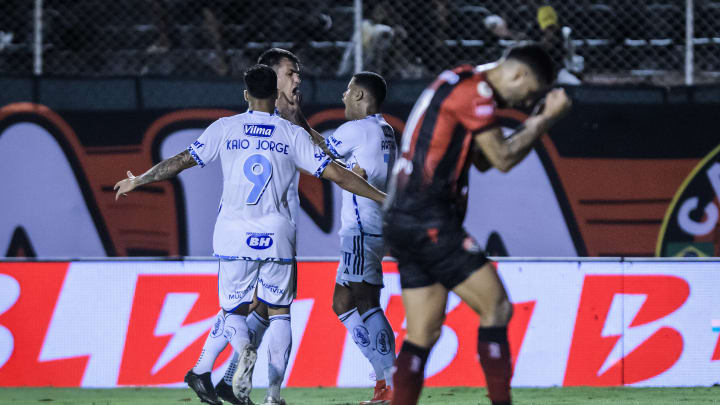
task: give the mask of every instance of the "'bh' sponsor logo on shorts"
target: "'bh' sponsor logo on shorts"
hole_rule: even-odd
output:
[[[244,133],[249,136],[265,137],[269,137],[273,135],[275,129],[275,125],[251,124],[244,124]]]
[[[247,245],[251,248],[255,249],[260,250],[266,249],[272,246],[273,240],[269,234],[250,234],[246,241]]]

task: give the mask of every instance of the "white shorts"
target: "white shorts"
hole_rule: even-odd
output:
[[[345,286],[350,282],[364,282],[374,285],[383,286],[382,263],[382,259],[385,253],[385,247],[383,237],[361,235],[353,236],[341,236],[341,260],[338,267],[336,279],[336,283]]]
[[[260,301],[272,306],[289,307],[295,296],[295,273],[293,263],[282,263],[267,261],[225,260],[219,260],[218,289],[220,305],[225,311],[232,311],[242,304],[252,303],[253,293],[257,285],[257,296]]]

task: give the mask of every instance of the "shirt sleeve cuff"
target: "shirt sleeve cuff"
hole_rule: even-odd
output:
[[[333,154],[335,158],[341,158],[342,156],[332,144],[329,139],[325,139],[325,144],[329,151]]]
[[[326,166],[332,162],[332,160],[329,156],[318,168],[314,174],[316,177],[321,178]]]
[[[197,153],[192,147],[193,146],[189,146],[187,149],[192,157],[201,168],[203,168],[205,167],[205,163],[203,161]]]

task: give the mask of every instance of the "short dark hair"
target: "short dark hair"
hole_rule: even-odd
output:
[[[556,75],[555,64],[547,51],[539,44],[531,42],[525,42],[512,47],[505,52],[505,59],[513,59],[525,64],[534,72],[538,79],[547,84],[551,84],[555,81]]]
[[[268,66],[273,67],[279,64],[283,58],[287,58],[289,60],[294,63],[299,64],[299,60],[296,55],[289,51],[284,49],[278,48],[271,48],[262,53],[258,59],[258,64],[263,64]]]
[[[356,84],[370,92],[376,101],[378,107],[382,104],[386,97],[387,91],[387,86],[386,82],[382,76],[376,73],[367,71],[363,71],[353,75]]]
[[[277,76],[274,70],[268,66],[263,64],[256,64],[247,69],[243,77],[246,89],[250,94],[252,96],[259,99],[266,99],[275,95],[277,91]]]

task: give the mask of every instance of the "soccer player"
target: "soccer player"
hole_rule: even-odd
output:
[[[269,315],[278,317],[283,334],[290,335],[289,308],[293,298],[292,286],[293,282],[292,261],[295,249],[295,225],[291,218],[287,200],[288,190],[297,170],[302,170],[337,183],[342,188],[379,202],[383,201],[385,195],[354,173],[335,163],[310,141],[310,134],[275,114],[275,103],[277,96],[277,74],[266,65],[254,65],[244,74],[246,89],[244,93],[250,109],[245,113],[219,119],[209,126],[187,150],[161,162],[137,178],[128,172],[128,178],[116,183],[117,198],[144,184],[168,179],[195,165],[204,166],[219,158],[223,172],[223,191],[213,237],[214,255],[219,259],[218,286],[221,309],[205,343],[197,364],[187,373],[185,380],[203,402],[222,405],[210,379],[210,373],[217,356],[229,342],[243,361],[256,359],[255,348],[250,342],[246,318],[256,284],[258,298],[270,304]],[[265,401],[266,405],[285,404],[279,393],[290,351],[290,340],[285,345],[271,344],[271,384]],[[233,391],[240,402],[248,405],[252,368],[239,368],[232,380]]]
[[[271,67],[275,72],[277,76],[278,99],[276,101],[276,111],[284,118],[294,123],[299,107],[300,64],[298,58],[292,52],[279,48],[271,48],[261,54],[257,63]],[[252,343],[257,349],[260,345],[266,332],[270,330],[271,320],[277,320],[276,325],[270,332],[271,340],[282,347],[288,347],[292,335],[281,333],[277,336],[271,336],[279,332],[277,327],[285,317],[281,316],[269,317],[267,303],[258,300],[256,292],[247,317],[248,328]],[[233,376],[240,362],[239,353],[235,352],[232,357],[224,375],[215,388],[220,398],[234,404],[240,403],[233,393],[231,386]],[[297,172],[288,190],[287,200],[289,205],[291,219],[296,222],[299,211],[299,196],[298,192],[299,172]],[[254,365],[254,359],[243,359],[241,367],[253,369]],[[294,257],[293,253],[293,265],[297,266]],[[296,266],[292,270],[296,273]],[[273,367],[269,365],[269,371]]]
[[[271,48],[261,54],[257,63],[269,66],[274,70],[278,78],[277,84],[279,96],[276,102],[277,111],[284,118],[305,128],[313,137],[316,145],[318,137],[324,141],[320,135],[310,127],[300,109],[300,61],[292,52],[279,48]],[[250,313],[247,318],[247,323],[252,343],[256,348],[260,346],[264,336],[271,324],[271,319],[268,313],[268,304],[258,300],[256,295],[250,307]],[[238,353],[234,353],[223,377],[218,383],[215,388],[220,398],[234,404],[239,403],[231,390],[232,379],[240,361]],[[299,211],[299,196],[298,191],[299,173],[297,173],[289,188],[287,198],[290,209],[291,218],[296,222]],[[289,335],[283,334],[270,339],[285,348],[287,339],[291,339]],[[242,367],[254,368],[254,361],[246,360],[242,362]],[[302,126],[299,121],[298,116],[302,117]],[[320,147],[325,147],[323,142]]]
[[[358,347],[373,366],[376,377],[376,385],[373,398],[360,404],[387,403],[392,399],[392,370],[395,359],[394,333],[380,305],[379,296],[383,286],[382,269],[382,259],[386,251],[382,235],[382,207],[374,201],[343,191],[340,237],[342,258],[338,267],[333,299],[333,310],[347,329]],[[362,171],[369,183],[381,190],[385,190],[396,155],[395,131],[387,124],[380,113],[380,107],[385,98],[387,90],[385,81],[380,75],[370,72],[361,72],[354,75],[343,95],[346,123],[340,126],[326,141],[326,145],[332,154],[344,160],[349,168]]]
[[[407,335],[398,357],[394,381],[393,405],[416,404],[423,385],[425,366],[430,350],[440,336],[449,291],[453,291],[481,317],[477,343],[480,362],[487,380],[488,396],[494,405],[511,404],[510,385],[512,369],[507,337],[507,326],[512,314],[512,306],[495,268],[462,226],[466,210],[468,170],[471,162],[483,170],[491,165],[504,173],[520,162],[530,151],[534,143],[569,109],[571,102],[563,90],[555,89],[546,94],[544,110],[529,117],[519,129],[509,137],[504,136],[495,115],[497,107],[531,107],[551,86],[555,77],[553,62],[544,49],[534,44],[523,44],[509,50],[502,59],[492,64],[475,67],[467,65],[443,72],[421,95],[410,114],[402,139],[401,156],[394,167],[384,221],[384,237],[398,263],[407,324]]]

